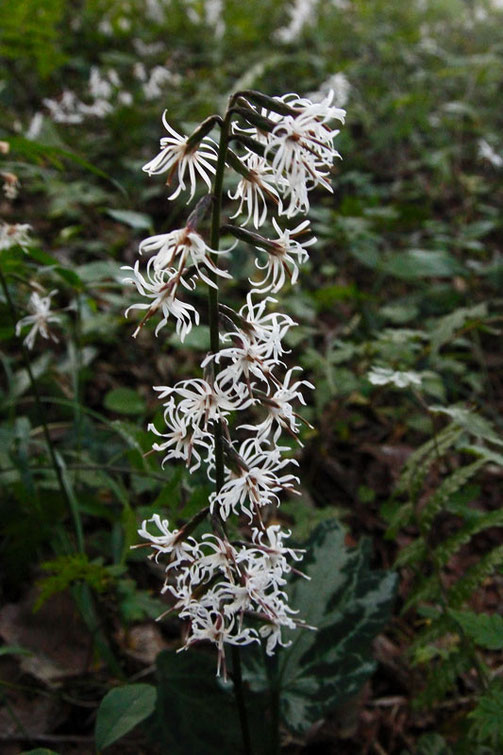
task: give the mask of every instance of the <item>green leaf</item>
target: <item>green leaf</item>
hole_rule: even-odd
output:
[[[425,529],[430,527],[436,516],[448,502],[454,494],[464,487],[470,478],[476,474],[479,469],[485,465],[488,459],[482,458],[471,464],[459,468],[446,478],[442,482],[428,500],[420,514],[421,524]]]
[[[429,406],[431,412],[443,414],[449,416],[453,421],[457,425],[471,435],[499,445],[503,445],[503,439],[497,434],[492,425],[487,419],[476,412],[461,406],[450,406],[446,407],[438,406]]]
[[[145,410],[145,400],[135,390],[122,387],[113,389],[106,394],[104,400],[104,407],[110,411],[123,414],[143,414]]]
[[[152,685],[144,684],[132,684],[110,690],[103,699],[98,710],[95,731],[96,748],[101,749],[107,747],[125,735],[139,723],[152,714],[155,708],[156,690]]]
[[[15,645],[6,645],[1,647],[0,648],[0,656],[7,655],[32,655],[32,651],[28,649],[21,646]]]
[[[464,326],[467,321],[472,320],[484,319],[487,315],[487,305],[484,303],[468,308],[460,308],[449,314],[435,321],[432,331],[431,340],[432,353],[436,354],[441,346],[447,342]]]
[[[481,613],[476,613],[469,611],[462,611],[450,610],[449,613],[454,617],[457,622],[476,644],[489,650],[498,650],[503,648],[503,617],[497,614],[492,615]]]
[[[157,658],[157,665],[159,678],[158,697],[156,708],[156,720],[165,749],[171,755],[220,755],[224,753],[241,753],[241,740],[237,712],[231,691],[232,685],[226,690],[218,681],[216,674],[216,658],[213,654],[209,655],[191,649],[188,653],[177,653],[170,651],[162,651]]]
[[[417,743],[417,748],[415,751],[415,755],[451,755],[452,751],[442,736],[435,733],[429,733],[420,737]]]
[[[123,210],[107,209],[105,213],[117,221],[136,229],[152,230],[153,225],[152,220],[150,216],[146,214],[129,210]]]
[[[381,269],[388,274],[405,279],[415,279],[429,277],[450,277],[463,272],[463,268],[452,254],[444,251],[433,251],[418,249],[415,249],[389,255],[382,264]]]
[[[320,523],[306,545],[307,550],[302,569],[311,579],[297,578],[288,588],[289,604],[299,611],[299,617],[316,627],[316,631],[301,628],[284,632],[284,639],[293,643],[278,654],[278,671],[276,679],[280,703],[280,712],[287,726],[295,731],[303,731],[340,702],[356,694],[375,667],[371,654],[371,642],[388,621],[395,592],[397,579],[395,573],[369,570],[370,548],[366,541],[355,548],[348,548],[344,543],[345,532],[336,520]],[[256,670],[252,682],[257,686],[267,687],[267,679],[261,680]]]
[[[452,751],[445,739],[438,734],[430,733],[432,734],[423,734],[423,736],[418,739],[416,748],[415,755],[451,755]]]
[[[20,755],[59,755],[58,753],[54,751],[47,748],[38,748],[31,750],[27,751],[23,751]]]
[[[473,730],[478,740],[484,742],[489,742],[495,746],[503,744],[503,687],[500,680],[495,680],[490,687],[479,699],[477,707],[469,714],[469,718],[473,720]]]
[[[174,332],[169,340],[170,345],[180,348],[189,349],[206,350],[209,348],[210,340],[210,331],[208,326],[203,325],[193,327],[184,340],[183,344],[180,344],[180,339]]]

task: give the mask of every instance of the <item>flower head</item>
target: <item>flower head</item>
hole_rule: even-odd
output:
[[[31,294],[28,306],[32,313],[20,319],[16,325],[16,335],[19,335],[24,326],[28,325],[32,325],[31,330],[24,339],[24,343],[28,349],[32,349],[34,345],[35,339],[38,333],[45,339],[51,338],[53,341],[58,342],[57,337],[52,333],[48,327],[49,323],[60,322],[60,317],[50,311],[51,303],[51,299],[58,291],[53,289],[47,296],[41,297],[36,291]]]
[[[246,211],[246,217],[240,225],[245,225],[252,219],[255,228],[262,226],[268,217],[268,207],[267,200],[272,201],[278,208],[278,213],[282,213],[282,202],[277,189],[278,179],[269,163],[263,158],[251,152],[245,159],[249,171],[247,177],[242,177],[234,193],[229,191],[229,198],[240,201],[238,208],[232,218],[236,217]],[[283,185],[281,179],[279,185]]]
[[[283,286],[288,277],[291,281],[292,285],[296,283],[299,273],[298,266],[309,259],[307,248],[316,242],[316,238],[312,237],[303,241],[297,241],[298,237],[309,230],[309,221],[305,220],[292,230],[282,230],[274,218],[273,225],[278,235],[278,239],[270,240],[265,246],[268,257],[263,265],[257,259],[255,263],[258,269],[266,270],[265,275],[261,281],[250,281],[256,293],[272,292],[276,294]]]
[[[0,223],[0,251],[6,250],[12,247],[20,245],[24,249],[31,245],[31,239],[29,234],[31,230],[31,226],[28,224],[16,224]]]
[[[126,270],[132,270],[133,277],[123,279],[123,283],[135,285],[139,293],[146,298],[150,299],[150,303],[136,303],[128,307],[125,313],[126,318],[132,309],[147,310],[146,314],[134,332],[132,337],[136,337],[143,324],[159,310],[161,310],[163,317],[156,327],[155,336],[167,323],[170,315],[176,319],[176,331],[182,342],[192,328],[193,324],[199,324],[199,314],[193,306],[176,298],[177,287],[179,282],[184,283],[178,271],[172,268],[166,269],[150,270],[147,279],[139,272],[139,262],[137,261],[132,269],[130,266],[122,266]]]
[[[213,250],[205,242],[201,235],[188,226],[168,233],[150,237],[142,241],[139,248],[140,254],[155,252],[148,262],[147,270],[153,268],[155,272],[171,267],[177,262],[179,275],[182,275],[186,269],[192,265],[196,268],[199,277],[208,285],[217,289],[217,284],[205,273],[204,266],[213,274],[226,278],[232,278],[229,273],[217,267],[214,262],[211,255],[225,254],[230,250]]]
[[[209,138],[205,137],[199,144],[191,144],[188,137],[184,137],[174,130],[166,120],[166,110],[162,117],[163,125],[171,136],[160,138],[161,152],[149,162],[143,166],[143,170],[150,175],[155,175],[168,172],[167,183],[169,185],[175,172],[177,173],[178,187],[168,198],[172,200],[176,199],[182,191],[186,190],[185,177],[187,172],[189,176],[190,188],[189,202],[193,199],[196,189],[196,173],[200,176],[211,191],[211,183],[210,174],[215,174],[215,166],[209,161],[216,161],[217,157],[216,152],[209,142]]]

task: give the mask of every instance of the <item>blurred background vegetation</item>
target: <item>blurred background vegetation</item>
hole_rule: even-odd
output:
[[[224,108],[229,93],[249,87],[274,95],[292,91],[315,98],[334,88],[336,103],[348,111],[336,145],[343,157],[333,177],[334,193],[313,202],[312,225],[318,240],[295,293],[286,290],[278,305],[301,323],[291,335],[292,363],[300,363],[315,386],[304,414],[316,429],[305,431],[300,455],[303,499],[286,502],[279,512],[300,542],[323,520],[336,517],[346,528],[346,546],[370,537],[373,568],[397,569],[401,579],[392,623],[375,644],[378,672],[349,705],[327,716],[325,726],[285,741],[292,752],[404,752],[499,752],[502,745],[503,695],[498,677],[503,645],[501,502],[502,315],[503,5],[495,0],[325,0],[73,0],[3,0],[0,6],[0,142],[6,144],[0,155],[0,223],[30,223],[33,241],[24,252],[19,246],[0,245],[0,263],[18,318],[26,314],[30,292],[58,290],[53,303],[62,320],[57,343],[39,340],[29,357],[40,400],[37,404],[5,291],[0,299],[1,381],[0,469],[3,578],[0,620],[7,705],[2,718],[11,745],[50,742],[50,731],[62,737],[61,752],[90,752],[77,743],[92,731],[94,710],[113,680],[143,674],[160,650],[176,645],[179,629],[174,618],[160,628],[150,622],[165,608],[157,595],[158,575],[146,566],[143,551],[132,551],[138,521],[161,509],[174,521],[187,520],[205,504],[208,483],[176,466],[161,468],[146,424],[162,425],[162,413],[152,387],[196,374],[209,337],[204,321],[181,346],[173,335],[155,339],[148,324],[134,343],[123,310],[135,299],[123,288],[121,266],[133,264],[141,238],[181,226],[188,214],[182,200],[168,204],[166,186],[141,172],[141,166],[157,152],[163,110],[176,130],[187,134],[205,117]],[[73,616],[68,594],[87,628],[70,657],[61,657],[38,625],[36,641],[26,627],[50,615]],[[237,249],[230,267],[239,273],[224,295],[238,305],[254,262]],[[127,752],[157,752],[140,733]],[[380,385],[367,377],[375,366],[388,370]],[[42,722],[34,733],[26,730],[35,709]],[[60,474],[47,452],[46,424]],[[405,372],[421,382],[400,387]],[[491,620],[492,635],[475,631]]]

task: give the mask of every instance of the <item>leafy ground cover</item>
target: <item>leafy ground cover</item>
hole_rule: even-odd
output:
[[[197,752],[215,719],[205,702],[211,698],[228,726],[204,746],[237,751],[230,690],[214,681],[212,656],[203,649],[176,655],[181,630],[175,616],[153,622],[166,607],[158,595],[159,572],[135,545],[139,521],[160,510],[181,524],[201,510],[209,491],[203,479],[174,464],[162,469],[146,425],[162,426],[161,407],[152,388],[193,375],[207,346],[208,330],[204,322],[180,345],[173,335],[156,339],[148,322],[133,343],[134,324],[122,315],[134,300],[120,267],[133,264],[141,238],[176,228],[186,211],[183,200],[167,203],[169,189],[141,174],[141,167],[156,151],[163,109],[184,134],[224,105],[229,92],[252,87],[274,95],[293,90],[312,97],[331,88],[349,115],[336,143],[343,159],[333,177],[334,195],[320,197],[311,217],[317,240],[298,289],[281,296],[280,307],[300,321],[289,344],[314,386],[304,413],[315,429],[305,429],[299,459],[303,497],[283,502],[278,515],[300,544],[310,538],[319,604],[312,607],[304,583],[289,586],[321,629],[268,668],[250,654],[243,676],[253,721],[281,719],[281,747],[290,753],[494,753],[502,747],[501,651],[503,647],[501,478],[502,474],[501,231],[503,148],[501,140],[502,12],[496,2],[449,0],[395,4],[384,2],[215,2],[7,0],[0,10],[0,171],[4,186],[0,206],[3,224],[30,224],[27,244],[12,244],[6,231],[0,236],[2,401],[0,458],[2,557],[0,740],[7,754],[47,747],[60,753],[115,752]],[[29,294],[53,292],[55,341],[38,339],[32,351],[22,350],[14,322],[27,315]],[[237,248],[231,263],[244,281],[254,262]],[[189,704],[199,712],[200,731],[184,718]],[[256,723],[258,752],[272,744]],[[241,303],[243,291],[237,283],[226,290],[231,300]]]

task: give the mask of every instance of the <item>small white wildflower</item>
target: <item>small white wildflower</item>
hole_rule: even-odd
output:
[[[418,373],[411,371],[395,371],[391,369],[373,366],[367,375],[368,381],[375,385],[393,385],[398,388],[404,388],[412,386],[420,386],[422,382],[422,378]]]
[[[149,80],[143,79],[144,83],[143,90],[144,95],[147,100],[153,100],[161,96],[167,84],[173,84],[178,83],[178,78],[170,70],[163,66],[155,66],[150,72],[148,79]]]
[[[176,529],[172,530],[169,529],[169,521],[166,519],[161,519],[158,514],[154,514],[150,519],[144,520],[141,527],[138,531],[139,535],[150,542],[151,546],[154,550],[154,557],[156,562],[161,554],[169,556],[167,570],[174,568],[183,561],[188,560],[192,561],[200,556],[199,546],[193,538],[184,536],[183,530]],[[147,526],[151,522],[157,527],[161,534],[155,535],[150,533]]]
[[[28,224],[14,224],[0,223],[0,252],[16,246],[21,246],[24,250],[31,245],[32,241],[30,237],[31,226]]]
[[[298,266],[310,259],[306,248],[317,242],[316,238],[312,237],[303,241],[297,241],[298,237],[309,231],[309,221],[305,220],[293,229],[282,230],[273,217],[273,225],[278,235],[277,239],[269,240],[266,247],[267,255],[266,261],[262,265],[257,259],[255,263],[257,268],[266,272],[262,280],[258,281],[249,280],[255,293],[269,292],[276,293],[282,288],[288,277],[293,285],[297,282],[299,271]]]
[[[347,103],[351,86],[346,76],[343,72],[337,72],[326,79],[321,85],[318,91],[309,94],[309,99],[315,102],[320,102],[332,89],[333,93],[333,105],[339,108],[343,108]]]
[[[217,284],[206,275],[203,265],[211,272],[221,277],[228,278],[232,277],[229,273],[217,267],[212,259],[212,255],[219,255],[226,254],[229,250],[221,250],[217,251],[210,248],[199,234],[187,225],[187,227],[151,237],[142,241],[139,248],[140,254],[155,252],[154,256],[150,258],[147,268],[149,271],[152,267],[156,271],[172,267],[178,261],[178,270],[181,276],[187,267],[194,265],[200,278],[209,286],[217,288]]]
[[[43,125],[43,114],[40,112],[36,112],[33,116],[28,127],[26,134],[26,138],[29,140],[36,140],[40,133]]]
[[[478,140],[478,153],[480,158],[488,161],[493,167],[497,168],[501,168],[503,165],[503,157],[495,151],[489,143],[483,139]]]
[[[271,167],[265,159],[252,153],[245,160],[249,171],[248,175],[240,180],[234,194],[230,190],[228,195],[231,200],[241,200],[237,210],[231,218],[235,218],[246,210],[247,214],[241,225],[246,225],[252,218],[255,229],[261,227],[267,219],[268,211],[267,198],[278,206],[278,213],[282,213],[282,203],[276,187],[279,179],[274,173]]]
[[[79,111],[82,104],[75,94],[68,90],[64,90],[59,100],[44,98],[43,103],[50,112],[51,118],[55,123],[78,124],[83,121],[83,114]]]
[[[289,13],[290,17],[288,25],[277,30],[275,35],[278,40],[286,44],[290,43],[297,39],[303,30],[307,25],[311,25],[316,22],[317,15],[316,11],[320,0],[295,0],[294,4],[289,9]]]
[[[38,333],[45,339],[51,338],[53,341],[58,342],[57,338],[48,328],[49,323],[60,322],[60,317],[50,311],[51,299],[58,291],[53,289],[46,297],[41,297],[36,291],[31,294],[28,306],[32,313],[22,318],[17,322],[15,332],[19,336],[24,326],[28,325],[32,326],[30,331],[24,339],[24,343],[30,351],[34,345],[35,339]]]
[[[139,264],[137,260],[134,267],[125,266],[121,269],[133,271],[133,277],[124,279],[122,283],[135,285],[139,293],[152,301],[148,303],[136,303],[127,308],[125,314],[126,318],[130,311],[135,309],[147,310],[146,315],[133,333],[133,337],[136,337],[143,324],[160,309],[164,317],[158,324],[155,330],[155,336],[166,325],[170,314],[176,319],[176,331],[182,342],[195,324],[199,324],[199,314],[193,306],[176,298],[177,286],[181,279],[179,273],[174,269],[163,269],[151,272],[146,279],[139,271]]]
[[[216,161],[217,153],[209,143],[209,138],[205,137],[200,144],[193,147],[189,146],[187,138],[180,135],[170,126],[166,119],[166,110],[162,117],[163,124],[171,136],[160,139],[161,152],[142,168],[150,175],[155,175],[168,172],[167,184],[169,185],[176,170],[178,179],[178,187],[168,198],[172,200],[176,199],[186,187],[184,180],[187,171],[189,175],[190,187],[189,203],[193,198],[196,190],[196,172],[202,178],[211,192],[211,183],[210,174],[215,174],[215,166],[208,161]]]
[[[20,182],[18,178],[15,174],[8,172],[1,173],[3,180],[3,190],[4,194],[7,199],[12,200],[17,197],[19,192]]]
[[[260,446],[255,438],[248,438],[240,445],[238,453],[242,465],[238,474],[231,473],[229,478],[218,492],[213,492],[210,496],[210,508],[213,513],[215,509],[224,520],[228,518],[231,512],[238,513],[246,513],[251,522],[258,508],[271,504],[280,504],[278,493],[284,490],[296,492],[292,484],[299,482],[298,478],[291,474],[277,474],[288,464],[298,464],[295,460],[280,457],[284,448],[276,446],[270,449],[266,449]]]

